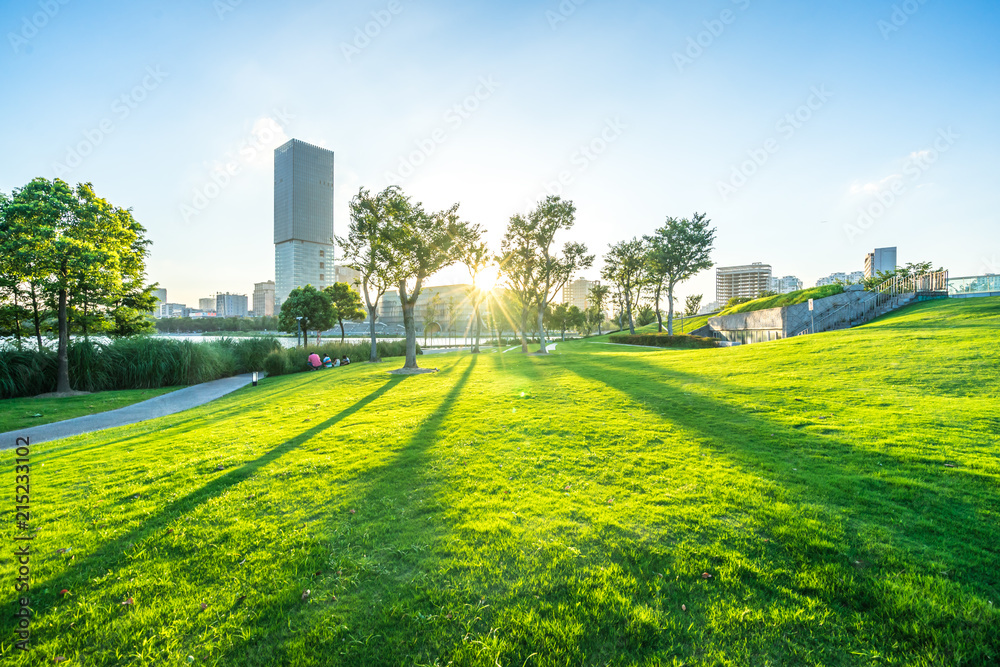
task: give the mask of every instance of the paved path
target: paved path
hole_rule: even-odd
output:
[[[251,374],[245,374],[208,382],[181,389],[141,402],[118,409],[0,434],[0,450],[14,448],[17,437],[29,437],[32,444],[54,440],[120,426],[128,425],[176,413],[208,403],[251,383]]]

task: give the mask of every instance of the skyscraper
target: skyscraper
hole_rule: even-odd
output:
[[[866,278],[876,277],[881,273],[891,273],[896,269],[897,255],[897,251],[896,247],[890,247],[886,248],[877,248],[866,256],[864,274]]]
[[[725,267],[717,267],[716,294],[716,299],[723,307],[732,297],[742,297],[756,300],[761,293],[770,289],[772,269],[771,265],[756,262],[748,265]]]
[[[333,282],[334,248],[333,244],[334,152],[293,139],[274,150],[274,229],[276,286],[274,307],[276,311],[294,288],[311,284],[319,290]]]
[[[255,287],[253,295],[253,312],[255,317],[269,317],[275,315],[274,307],[275,291],[275,282],[270,280],[265,282],[255,283]]]

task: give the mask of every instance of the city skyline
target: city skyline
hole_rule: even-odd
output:
[[[217,3],[148,4],[122,11],[66,3],[33,28],[38,2],[5,3],[0,13],[7,44],[0,58],[4,81],[26,102],[4,108],[3,153],[18,157],[0,166],[0,191],[9,192],[38,176],[90,182],[116,205],[131,207],[153,241],[148,277],[170,290],[171,300],[191,304],[211,291],[249,293],[254,283],[274,279],[270,190],[273,150],[293,137],[337,152],[334,224],[347,228],[347,203],[361,185],[376,191],[395,181],[432,211],[460,201],[462,216],[485,227],[495,250],[509,217],[548,193],[561,193],[577,205],[577,227],[563,238],[586,242],[599,263],[579,277],[595,280],[608,243],[652,232],[666,218],[705,210],[719,231],[713,259],[718,267],[763,262],[810,285],[830,272],[863,270],[865,255],[875,247],[898,246],[900,263],[930,261],[960,275],[979,275],[1000,269],[1000,228],[992,179],[1000,106],[1000,49],[994,39],[1000,13],[994,2],[913,3],[913,13],[899,13],[898,4],[846,2],[833,7],[780,3],[765,6],[745,0],[663,7],[655,3],[511,3],[500,7],[472,7],[449,2],[372,4],[296,2],[285,13],[227,0]],[[713,294],[713,270],[680,286],[680,294]],[[464,270],[455,267],[430,281],[442,285],[464,281]],[[89,38],[109,29],[121,37],[95,50]]]

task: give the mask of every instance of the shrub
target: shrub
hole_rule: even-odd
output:
[[[348,343],[331,342],[307,348],[291,348],[282,350],[269,356],[265,362],[270,366],[265,368],[269,376],[301,372],[309,370],[307,362],[309,354],[318,353],[321,359],[328,355],[331,359],[341,358],[345,355],[354,363],[369,361],[370,355],[370,342]],[[378,340],[376,350],[379,358],[396,357],[405,356],[405,341],[386,342]],[[418,344],[417,353],[422,354]]]
[[[664,333],[632,334],[616,334],[609,336],[609,340],[614,343],[634,345],[642,345],[669,348],[696,349],[717,347],[718,343],[715,339],[704,337],[681,334],[682,335],[669,335]]]

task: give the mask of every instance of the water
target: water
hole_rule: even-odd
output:
[[[462,347],[471,345],[473,338],[455,337],[429,337],[425,340],[422,336],[417,335],[418,344],[425,347]],[[225,336],[219,336],[192,334],[153,334],[153,338],[180,340],[186,340],[197,343],[216,341]],[[275,337],[284,348],[295,348],[297,341],[296,337]],[[366,336],[347,336],[343,341],[348,344],[369,342],[370,338]],[[35,337],[23,337],[22,342],[23,349],[35,349]],[[404,341],[405,337],[393,336],[378,336],[377,340],[383,342],[391,342]],[[57,339],[43,338],[43,343],[47,349],[55,350],[58,343]],[[2,338],[0,342],[0,347],[14,348],[16,344],[13,338]],[[320,339],[323,344],[340,342],[340,335],[335,336],[324,336]],[[90,341],[97,343],[109,343],[111,339],[105,336],[91,336]],[[309,346],[316,346],[316,338],[313,334],[309,340]],[[81,340],[81,336],[73,336],[73,340]],[[255,336],[249,335],[233,338],[246,338]],[[260,334],[261,338],[271,334]],[[485,342],[486,338],[482,337],[481,342]]]

